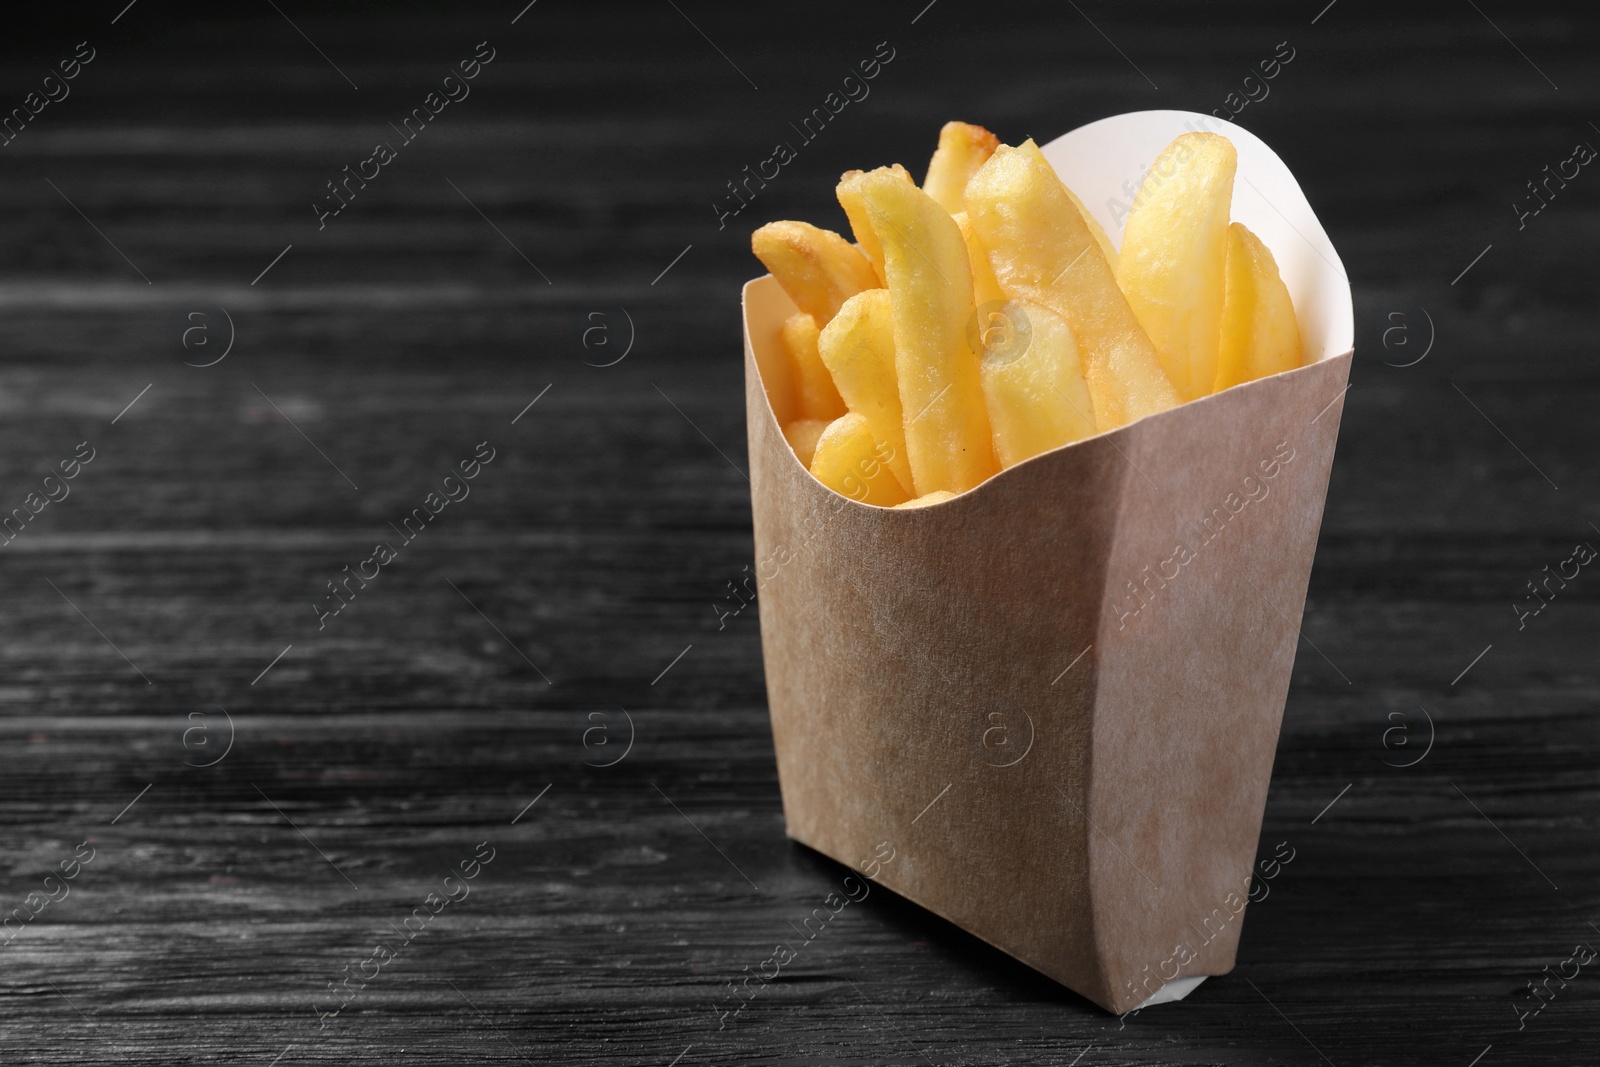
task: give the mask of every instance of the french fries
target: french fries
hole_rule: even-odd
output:
[[[820,327],[830,320],[844,301],[856,293],[880,285],[871,264],[863,254],[836,233],[803,222],[781,221],[764,225],[752,234],[752,251],[772,274],[801,311],[812,316]]]
[[[956,223],[935,200],[885,168],[862,176],[862,192],[872,226],[883,246],[892,314],[896,373],[905,421],[906,448],[916,495],[943,489],[958,493],[974,487],[997,471],[975,355],[968,341],[967,326],[975,311],[967,249]]]
[[[781,329],[782,344],[791,357],[796,414],[799,418],[829,421],[845,413],[845,404],[819,354],[819,329],[813,316],[802,312],[789,317]]]
[[[963,194],[967,183],[1000,144],[998,138],[985,128],[953,120],[943,126],[923,184],[923,190],[951,214],[964,210]]]
[[[1301,341],[1292,301],[1269,249],[1242,223],[1231,223],[1228,229],[1226,288],[1217,376],[1212,391],[1216,392],[1270,374],[1298,367],[1301,363]]]
[[[865,417],[876,441],[888,448],[890,469],[909,493],[913,481],[907,457],[903,413],[896,373],[892,310],[887,289],[870,289],[851,297],[819,336],[820,356],[850,411]]]
[[[1082,215],[1032,141],[1018,148],[1001,147],[972,179],[965,193],[973,233],[987,252],[1003,292],[1045,306],[1066,319],[1079,346],[1094,407],[1097,429],[1105,431],[1176,405],[1180,399],[1162,369],[1155,350],[1134,315]]]
[[[990,326],[990,336],[1003,329],[1006,336],[985,348],[979,372],[991,422],[995,453],[1002,469],[1041,453],[1096,433],[1092,402],[1081,366],[1078,348],[1066,321],[1045,307],[1013,302],[995,312],[1005,323]]]
[[[968,250],[969,265],[972,275],[975,305],[980,308],[1005,301],[1005,297],[998,284],[986,253],[973,236],[969,218],[965,210],[952,214]]]
[[[940,503],[1027,459],[1223,389],[1300,366],[1304,357],[1293,302],[1270,249],[1229,214],[1238,154],[1228,139],[1212,133],[1183,134],[1159,155],[1134,201],[1120,251],[1031,139],[1008,147],[982,127],[954,121],[943,127],[922,188],[900,164],[843,174],[835,191],[860,248],[835,233],[797,222],[770,222],[752,235],[753,250],[801,310],[781,330],[787,360],[770,365],[769,396],[798,459],[825,485],[860,502],[887,507],[919,507]]]
[[[826,486],[850,498],[866,504],[888,507],[905,502],[910,496],[895,477],[889,467],[890,451],[876,442],[867,419],[851,412],[830,423],[820,436],[810,466],[811,473]]]
[[[1072,190],[1063,183],[1063,188],[1074,205],[1078,210],[1101,252],[1114,273],[1118,270],[1120,256],[1118,251],[1112,244],[1104,229]]]
[[[887,285],[884,271],[882,246],[871,226],[858,180],[865,173],[856,169],[843,174],[836,188],[836,197],[844,210],[860,249],[870,262],[880,286]],[[909,184],[914,184],[910,174],[898,163],[889,168]]]
[[[783,426],[782,431],[786,440],[802,464],[809,470],[819,439],[829,423],[818,419],[797,419]]]
[[[1184,400],[1209,394],[1216,378],[1224,295],[1228,224],[1237,155],[1231,142],[1215,133],[1187,133],[1174,140],[1153,163],[1127,218],[1117,278],[1140,323],[1154,345],[1169,378]]]

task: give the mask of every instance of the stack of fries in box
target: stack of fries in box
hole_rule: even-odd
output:
[[[782,431],[799,459],[826,487],[871,506],[912,507],[944,501],[1033,456],[1217,391],[1301,365],[1302,349],[1293,304],[1270,251],[1244,225],[1229,220],[1237,153],[1227,138],[1206,132],[1182,134],[1152,163],[1129,213],[1120,252],[1031,140],[1009,147],[980,126],[946,123],[920,189],[901,165],[843,174],[836,191],[857,243],[804,222],[774,221],[754,231],[752,249],[799,309],[780,331],[790,374],[765,385],[790,394],[773,408],[796,412]]]

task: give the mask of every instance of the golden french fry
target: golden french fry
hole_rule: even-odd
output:
[[[803,466],[809,468],[814,457],[817,442],[829,423],[820,419],[799,419],[782,426],[783,434]]]
[[[1093,405],[1097,429],[1108,430],[1176,405],[1180,398],[1163,371],[1154,348],[1118,286],[1115,275],[1064,186],[1030,141],[1020,149],[1001,146],[967,186],[966,201],[972,232],[987,252],[1002,292],[1044,306],[1065,318],[1077,343]]]
[[[1119,256],[1104,229],[1089,211],[1078,196],[1063,182],[1062,187],[1080,214],[1106,260],[1114,272],[1117,268]],[[1031,139],[1016,149],[1028,153],[1046,167],[1051,167],[1041,150]]]
[[[1228,246],[1226,262],[1226,290],[1215,391],[1302,365],[1301,338],[1292,301],[1271,252],[1245,225],[1235,222],[1228,227]]]
[[[1108,264],[1114,272],[1119,268],[1119,254],[1103,228],[1073,191],[1063,183],[1063,187],[1083,218]]]
[[[818,342],[819,355],[849,410],[865,417],[877,442],[888,446],[891,453],[888,463],[895,476],[909,492],[913,479],[907,458],[903,414],[896,373],[892,309],[887,289],[870,289],[849,298],[829,324],[821,331]]]
[[[836,188],[836,197],[844,210],[857,243],[871,264],[880,287],[888,284],[884,273],[882,246],[872,228],[862,196],[858,180],[865,172],[852,170],[843,174]],[[890,169],[899,175],[909,184],[914,184],[910,174],[899,164],[894,164]]]
[[[1146,175],[1127,218],[1117,277],[1131,307],[1159,354],[1163,367],[1182,398],[1192,399],[1208,393],[1217,376],[1219,338],[1224,302],[1227,232],[1238,153],[1226,138],[1212,133],[1187,133],[1174,140],[1158,157]]]
[[[964,210],[963,194],[967,183],[999,145],[998,137],[983,127],[953,120],[943,125],[922,188],[949,213]]]
[[[981,379],[991,425],[995,455],[1004,469],[1033,456],[1096,433],[1092,402],[1082,370],[1077,344],[1065,319],[1041,305],[1008,301],[995,314],[1002,321],[988,327],[980,369]]]
[[[1090,227],[1090,234],[1094,234],[1094,241],[1109,264],[1113,275],[1117,270],[1117,252],[1106,234],[1106,229],[1094,220],[1094,216],[1066,183],[1060,182],[1073,206],[1083,217],[1083,226]],[[1038,162],[1050,167],[1050,162],[1034,142],[1026,140],[1015,149],[1038,158]],[[974,245],[970,222],[966,221],[966,212],[954,217],[961,228],[969,249]],[[973,288],[980,291],[978,267],[973,266]],[[985,261],[984,274],[992,280],[994,272]],[[998,284],[993,299],[1005,299],[1007,294],[998,292]],[[978,301],[981,305],[986,298],[979,296]],[[1055,173],[1052,165],[1050,171]]]
[[[752,249],[800,310],[814,317],[820,327],[830,320],[844,300],[860,291],[880,285],[872,266],[863,254],[838,234],[799,221],[777,221],[759,227],[752,235]]]
[[[932,492],[892,506],[892,507],[905,509],[922,507],[942,502],[954,498],[955,494],[945,490],[937,490]]]
[[[987,254],[972,233],[969,217],[965,211],[952,213],[952,217],[957,224],[967,248],[969,265],[972,274],[975,306],[981,308],[988,304],[1003,302],[1005,298],[1000,289],[988,260]]]
[[[818,352],[819,331],[814,317],[805,313],[797,313],[786,320],[781,330],[782,341],[792,360],[796,417],[804,419],[832,420],[845,413],[845,404]]]
[[[818,440],[810,468],[811,473],[830,489],[864,503],[886,507],[902,503],[910,497],[888,467],[889,448],[875,441],[870,425],[864,416],[852,413],[834,420],[823,432]]]
[[[892,171],[881,168],[860,178],[871,223],[883,246],[893,322],[896,373],[905,421],[906,447],[916,495],[939,489],[962,492],[979,484],[997,470],[979,378],[977,358],[967,337],[975,310],[966,246],[955,220],[926,193],[901,181]]]

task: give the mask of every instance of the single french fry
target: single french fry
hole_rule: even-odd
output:
[[[1235,147],[1221,135],[1197,132],[1180,135],[1157,158],[1146,175],[1127,219],[1116,277],[1180,396],[1187,400],[1209,393],[1216,379],[1224,296],[1228,225],[1237,158]]]
[[[955,494],[945,490],[937,490],[932,492],[892,506],[903,509],[917,508],[939,503],[954,498]]]
[[[752,249],[800,310],[816,319],[819,327],[831,319],[845,299],[864,289],[878,287],[880,283],[867,257],[838,234],[799,221],[777,221],[759,227],[752,235]]]
[[[858,180],[864,173],[858,169],[844,172],[836,188],[836,197],[844,210],[857,243],[872,266],[881,288],[887,284],[884,272],[882,246],[872,228],[862,196]],[[901,164],[893,164],[890,169],[900,176],[909,184],[915,184],[910,175]]]
[[[818,352],[819,331],[815,319],[810,315],[802,312],[789,317],[781,329],[782,343],[791,355],[797,418],[830,421],[845,413],[846,406]]]
[[[1078,345],[1098,430],[1105,431],[1178,404],[1180,398],[1162,369],[1155,350],[1117,284],[1116,278],[1072,198],[1042,155],[1023,148],[1001,146],[967,186],[966,203],[973,233],[988,253],[998,284],[1007,295],[1045,306],[1065,318]]]
[[[1217,375],[1213,391],[1219,391],[1244,382],[1300,366],[1303,358],[1300,335],[1292,300],[1269,249],[1245,225],[1236,222],[1229,225],[1225,297]]]
[[[893,322],[896,373],[905,421],[906,448],[916,495],[939,489],[962,492],[975,486],[997,471],[979,377],[977,358],[967,337],[975,310],[966,246],[956,222],[928,194],[903,182],[891,170],[879,169],[860,178],[871,223],[883,246]]]
[[[887,461],[895,476],[909,492],[914,481],[907,457],[902,407],[896,375],[892,309],[887,289],[870,289],[849,298],[819,335],[818,351],[849,411],[865,416],[876,441],[889,447],[892,454]]]
[[[1071,188],[1063,182],[1062,187],[1080,214],[1108,263],[1115,273],[1119,257],[1106,232]],[[1016,149],[1025,152],[1047,167],[1051,166],[1037,145],[1030,139]]]
[[[967,247],[969,264],[972,274],[975,305],[981,309],[986,305],[1003,302],[1005,298],[996,280],[986,252],[973,235],[968,214],[964,211],[951,213]]]
[[[1041,305],[1013,302],[1002,305],[1001,312],[1006,320],[1004,337],[987,346],[979,368],[991,424],[995,455],[1004,469],[1041,453],[1096,433],[1092,402],[1082,370],[1077,344],[1065,319]]]
[[[783,434],[803,466],[809,470],[819,438],[828,425],[827,421],[819,419],[799,419],[782,426]]]
[[[1063,187],[1072,201],[1079,211],[1111,269],[1115,272],[1119,264],[1119,252],[1112,244],[1105,230],[1073,191],[1063,183]]]
[[[888,465],[889,449],[875,440],[870,425],[864,416],[851,412],[829,424],[819,438],[810,468],[811,473],[826,486],[852,499],[877,506],[890,507],[909,499],[909,495],[896,479]]]
[[[963,194],[967,183],[999,145],[998,137],[983,127],[953,120],[943,126],[923,184],[923,190],[950,213],[964,210]]]
[[[999,292],[986,258],[978,256],[977,251],[981,246],[974,241],[966,211],[952,212],[968,244],[973,262],[975,297],[980,305],[991,299],[1005,299],[1005,295]],[[1108,263],[1115,272],[1119,255],[1103,228],[1073,191],[1063,183],[1062,187],[1078,210]],[[1031,139],[1015,150],[1028,152],[1048,167],[1048,162]],[[981,257],[984,261],[981,270],[977,263]]]

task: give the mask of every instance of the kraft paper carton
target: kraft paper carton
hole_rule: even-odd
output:
[[[1229,136],[1239,153],[1232,213],[1272,249],[1297,309],[1308,365],[1216,394],[1035,457],[940,505],[898,510],[866,506],[834,494],[811,477],[785,442],[762,380],[784,371],[777,331],[794,307],[770,275],[744,287],[747,416],[761,628],[772,727],[788,835],[909,898],[1115,1013],[1183,995],[1203,976],[1226,974],[1234,963],[1351,362],[1353,325],[1349,282],[1323,230],[1285,164],[1249,131],[1193,112],[1153,111],[1110,117],[1056,139],[1043,152],[1115,239],[1144,169],[1177,134],[1203,128]]]

